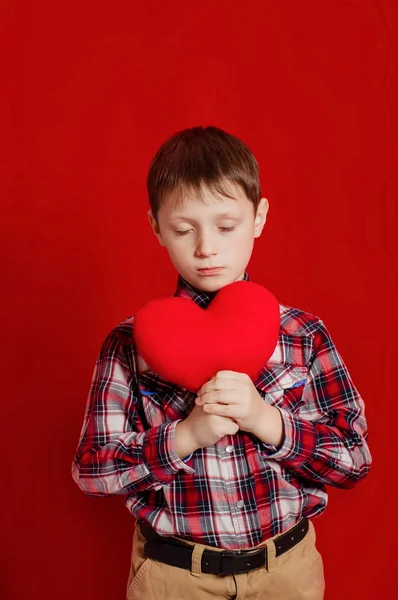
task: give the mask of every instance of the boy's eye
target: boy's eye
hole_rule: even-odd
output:
[[[183,236],[189,234],[191,230],[176,230],[176,234],[180,236]],[[234,230],[235,228],[235,226],[230,226],[232,227],[219,227],[220,231],[225,232],[229,232]]]

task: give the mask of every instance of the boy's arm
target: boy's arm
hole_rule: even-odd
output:
[[[328,484],[336,487],[349,488],[368,473],[373,462],[367,443],[368,435],[364,403],[353,383],[347,369],[332,340],[323,322],[320,320],[314,337],[313,353],[309,365],[309,377],[303,389],[302,415],[293,414],[282,408],[278,408],[282,417],[284,433],[279,449],[264,443],[268,451],[267,458],[280,461],[298,476],[316,483]],[[261,438],[260,430],[256,435]]]
[[[104,341],[97,359],[87,401],[83,424],[77,449],[72,464],[72,476],[77,485],[88,495],[101,496],[132,493],[159,489],[170,482],[181,469],[190,473],[195,472],[174,452],[174,439],[176,426],[179,421],[163,423],[146,431],[137,410],[138,397],[135,392],[137,384],[129,365],[129,361],[116,334],[112,331]]]

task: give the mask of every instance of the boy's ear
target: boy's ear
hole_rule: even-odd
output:
[[[148,210],[148,219],[153,231],[155,236],[156,236],[160,244],[164,247],[165,245],[163,241],[162,236],[160,232],[159,226],[157,221],[153,215],[152,210]]]
[[[257,238],[261,235],[263,228],[265,224],[269,206],[268,200],[266,198],[262,198],[259,203],[255,219],[255,232],[254,237]]]

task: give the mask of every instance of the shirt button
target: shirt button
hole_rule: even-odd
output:
[[[234,447],[231,445],[229,445],[225,448],[226,452],[231,453],[233,452]]]
[[[238,508],[242,508],[244,506],[244,502],[241,500],[240,500],[236,503],[236,507]]]

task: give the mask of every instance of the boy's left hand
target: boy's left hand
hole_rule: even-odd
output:
[[[203,406],[203,410],[212,414],[233,418],[237,423],[241,430],[256,434],[267,416],[273,412],[274,408],[271,406],[261,397],[249,376],[243,373],[224,370],[216,373],[213,378],[203,385],[197,392],[198,397],[196,398],[195,403]]]

